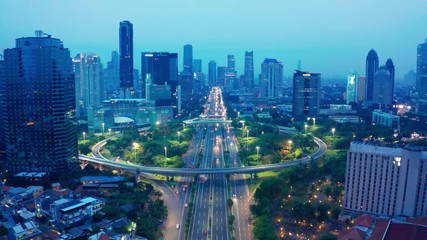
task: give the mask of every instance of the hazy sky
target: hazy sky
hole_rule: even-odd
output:
[[[256,73],[260,72],[260,64],[264,58],[275,58],[284,63],[285,77],[291,75],[300,58],[303,70],[322,73],[323,77],[338,76],[345,76],[352,70],[356,70],[363,75],[365,71],[365,56],[372,47],[376,50],[383,65],[389,56],[395,62],[397,78],[416,67],[416,52],[417,44],[422,43],[427,36],[427,2],[423,0],[287,0],[139,0],[132,1],[80,0],[0,0],[0,49],[14,47],[16,37],[34,36],[34,30],[40,29],[63,41],[65,46],[70,49],[72,56],[81,52],[92,52],[100,55],[104,63],[110,60],[111,50],[118,50],[118,35],[119,21],[130,20],[134,27],[134,62],[136,68],[140,69],[140,51],[161,51],[178,52],[181,70],[183,45],[189,43],[193,45],[194,57],[203,59],[203,71],[207,73],[207,62],[212,59],[216,61],[218,66],[226,65],[226,54],[235,54],[237,70],[242,74],[244,59],[244,51],[254,51]]]

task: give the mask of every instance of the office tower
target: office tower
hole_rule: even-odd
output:
[[[134,69],[133,64],[133,26],[131,22],[127,21],[122,21],[124,22],[120,22],[119,37],[120,62],[120,88],[124,91],[122,92],[125,99],[128,93],[130,95],[133,88],[133,79],[134,81],[133,73]]]
[[[247,92],[253,92],[254,86],[254,72],[253,55],[253,51],[248,52],[247,50],[245,53],[245,60],[244,79],[244,88],[245,88]]]
[[[184,52],[183,57],[183,72],[192,75],[193,71],[193,49],[192,45],[188,44],[187,43],[184,47],[183,52]]]
[[[4,88],[3,83],[4,85],[4,72],[3,65],[4,67],[3,55],[0,54],[0,139],[5,139],[4,119],[3,114],[4,116],[4,105],[3,100],[4,94],[3,92]],[[6,157],[6,145],[4,140],[0,141],[0,163],[3,167],[5,165]]]
[[[15,48],[4,50],[4,83],[3,87],[4,99],[4,110],[5,142],[8,150],[6,168],[12,172],[30,171],[54,173],[64,173],[78,167],[77,136],[76,122],[74,117],[76,108],[75,99],[75,83],[72,63],[69,50],[64,47],[62,41],[45,34],[41,31],[36,31],[36,37],[17,38]]]
[[[279,98],[282,96],[283,86],[283,64],[275,59],[270,59],[266,58],[263,62],[261,66],[261,73],[260,77],[261,87],[261,97],[270,100],[274,100]]]
[[[227,71],[231,72],[235,71],[235,60],[234,55],[227,55]]]
[[[147,79],[147,74],[149,74],[151,79],[151,84],[152,88],[156,86],[162,86],[169,85],[169,98],[156,101],[156,106],[173,106],[175,111],[177,111],[178,101],[178,95],[177,91],[178,81],[178,60],[177,62],[178,55],[177,53],[157,52],[143,52],[141,60],[141,76],[144,76],[144,79]],[[162,92],[161,96],[165,96],[163,93],[163,87],[159,87],[159,92]],[[143,89],[146,89],[146,82],[142,81],[143,85]],[[151,93],[151,97],[154,97],[152,91]],[[144,96],[145,98],[147,93],[145,93]]]
[[[360,76],[358,80],[358,89],[357,98],[358,102],[362,102],[366,100],[366,78],[364,76]]]
[[[352,142],[348,151],[347,158],[345,182],[344,211],[363,213],[386,216],[406,216],[410,217],[421,216],[425,216],[427,212],[426,198],[427,192],[427,177],[425,173],[427,172],[427,152],[419,148],[412,146],[402,148],[401,146],[382,146],[377,143]]]
[[[374,94],[373,96],[374,77],[375,74],[378,69],[379,63],[378,56],[376,52],[372,48],[369,52],[366,59],[366,76],[365,74],[366,80],[366,101],[370,102],[373,100]]]
[[[351,73],[347,78],[347,84],[346,99],[346,103],[349,104],[353,102],[353,103],[357,103],[358,101],[358,75],[355,73]]]
[[[195,84],[195,89],[197,93],[199,91],[197,90],[204,88],[206,85],[204,75],[202,72],[202,60],[200,59],[194,59],[193,62],[193,68]]]
[[[376,72],[374,76],[373,93],[373,98],[371,102],[375,104],[378,104],[386,106],[392,106],[393,100],[394,72],[394,66],[393,68],[393,72],[390,72],[390,66],[381,66]]]
[[[113,98],[118,98],[115,96],[117,96],[120,90],[120,72],[119,55],[117,51],[112,51],[111,57],[111,61],[107,62],[107,66],[104,70],[103,76],[104,82],[104,99]]]
[[[210,60],[208,64],[208,85],[211,87],[217,85],[217,69],[216,62],[214,60]]]
[[[223,87],[224,87],[225,83],[225,76],[227,69],[227,67],[223,66],[218,66],[217,69],[217,79],[216,86]]]
[[[421,44],[418,45],[417,50],[417,63],[416,82],[416,89],[419,93],[420,98],[425,99],[427,98],[427,39],[425,39],[425,43]]]
[[[93,116],[93,112],[96,108],[100,107],[101,103],[104,99],[103,89],[102,66],[101,60],[99,56],[95,54],[78,54],[72,61],[74,66],[74,70],[76,86],[76,117],[84,117],[86,120],[89,115]]]
[[[301,71],[296,70],[293,76],[293,114],[295,118],[300,119],[304,119],[307,117],[314,117],[318,115],[319,111],[320,97],[321,73],[313,73]]]

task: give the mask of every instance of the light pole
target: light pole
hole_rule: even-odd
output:
[[[86,136],[86,132],[81,133],[83,134],[83,141],[85,141]]]
[[[304,126],[305,132],[307,132],[308,126],[308,124],[305,124]]]
[[[292,142],[293,144],[292,140],[288,140],[289,150],[290,153],[292,146]]]
[[[247,130],[247,139],[249,135],[249,130]]]
[[[164,150],[165,154],[165,158],[167,158],[167,147],[165,145]]]
[[[316,122],[316,118],[313,117],[312,120],[313,118],[313,126],[315,126]]]
[[[111,135],[111,133],[112,129],[110,127],[108,130],[109,134],[110,137]]]
[[[242,129],[244,129],[245,125],[245,121],[241,120],[240,123],[242,123]]]
[[[258,146],[256,146],[257,154],[257,164],[258,166],[259,155],[259,151],[260,147]]]
[[[334,128],[331,129],[331,130],[333,134],[333,139],[335,137],[335,133],[336,129]]]
[[[178,142],[180,142],[180,136],[181,132],[179,131],[177,132],[178,138]]]
[[[134,153],[134,157],[136,163],[136,156],[138,147],[139,149],[139,144],[135,142],[133,143]]]
[[[104,136],[105,128],[105,124],[106,123],[102,122],[102,133]]]

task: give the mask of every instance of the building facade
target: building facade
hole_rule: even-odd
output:
[[[193,71],[193,49],[192,45],[188,44],[185,44],[183,50],[183,72],[187,73],[192,75]]]
[[[427,97],[427,38],[424,43],[418,45],[417,50],[417,62],[416,83],[416,89],[419,93],[419,96],[424,99],[426,99]]]
[[[364,213],[387,216],[406,216],[411,217],[427,215],[427,177],[425,173],[427,172],[427,152],[420,148],[414,147],[409,147],[403,148],[395,145],[389,146],[382,146],[377,143],[353,142],[350,146],[347,157],[344,204],[344,210],[349,212]]]
[[[104,99],[113,98],[117,98],[120,90],[120,72],[119,55],[117,51],[112,51],[111,57],[111,61],[107,62],[107,66],[106,67],[103,71],[104,87],[103,86],[104,92]]]
[[[373,101],[374,93],[373,93],[375,77],[375,74],[378,69],[379,65],[379,61],[378,56],[375,50],[371,49],[369,52],[366,59],[366,75],[365,73],[366,81],[366,101],[371,102],[369,101]]]
[[[275,59],[268,59],[266,58],[263,62],[261,66],[260,83],[261,81],[261,97],[270,100],[276,100],[282,96],[283,88],[283,64]]]
[[[298,119],[302,119],[308,117],[314,117],[319,114],[320,104],[320,95],[321,75],[318,73],[314,73],[299,71],[297,69],[293,76],[293,116]]]
[[[395,115],[388,113],[383,112],[376,110],[372,112],[372,123],[380,125],[386,126],[393,129],[394,130],[400,130],[400,116]]]
[[[17,38],[15,48],[4,50],[4,82],[2,88],[4,108],[4,118],[5,140],[7,151],[7,159],[6,168],[11,172],[33,171],[62,173],[78,167],[77,148],[77,130],[75,118],[76,107],[75,94],[75,82],[72,63],[69,50],[64,47],[62,42],[58,39],[43,35],[42,31],[36,31],[36,37]]]
[[[245,91],[246,92],[250,92],[252,93],[254,89],[254,70],[253,55],[253,51],[246,51],[245,54],[244,81],[243,85],[244,84],[243,88]]]
[[[208,85],[211,87],[217,85],[217,66],[215,61],[214,60],[210,60],[208,64]]]
[[[373,92],[372,103],[390,107],[393,103],[394,87],[394,67],[392,68],[393,70],[391,70],[386,64],[385,66],[381,66],[376,72],[374,76],[374,80],[372,92]]]
[[[346,100],[346,104],[355,103],[359,102],[358,101],[358,90],[359,88],[358,83],[359,81],[358,76],[356,73],[352,73],[347,77],[347,81]]]
[[[133,82],[134,78],[133,75],[134,71],[133,62],[133,24],[128,21],[121,21],[119,29],[119,39],[120,61],[120,88],[123,90],[124,98],[126,98],[126,95],[130,95],[134,85]]]

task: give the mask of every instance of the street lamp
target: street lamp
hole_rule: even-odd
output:
[[[105,123],[103,121],[102,123],[102,133],[104,136],[105,127]]]
[[[288,140],[289,150],[290,151],[291,151],[292,143],[293,143],[292,140]]]
[[[310,121],[311,118],[309,117],[307,117],[307,121]]]
[[[165,158],[167,158],[167,147],[165,145],[164,150],[165,154]]]
[[[111,135],[111,133],[112,129],[110,127],[108,130],[109,134],[110,137]]]
[[[136,163],[136,156],[137,152],[136,154],[138,148],[139,148],[140,145],[138,143],[134,142],[133,144],[134,152],[134,158]]]
[[[336,129],[334,128],[331,129],[331,130],[333,134],[333,138],[334,138]]]
[[[316,122],[316,118],[314,117],[312,118],[313,122],[313,126],[315,126]]]
[[[86,133],[86,132],[81,133],[83,134],[83,141],[85,141]]]
[[[249,135],[249,130],[247,130],[247,138]]]
[[[304,126],[305,132],[307,132],[308,126],[308,124],[305,124]]]
[[[245,121],[241,120],[240,123],[242,123],[242,129],[244,129],[245,125]]]
[[[178,136],[178,142],[180,142],[180,136],[181,132],[179,131],[177,132]]]
[[[256,146],[257,154],[257,164],[258,166],[259,155],[259,151],[260,147],[258,146]]]

